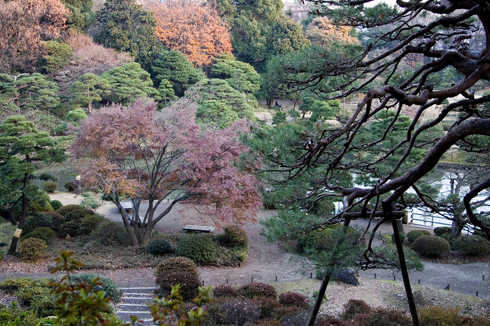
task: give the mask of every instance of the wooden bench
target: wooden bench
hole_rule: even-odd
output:
[[[133,206],[132,202],[120,202],[122,208],[128,213],[132,213],[133,207]]]
[[[212,232],[215,228],[216,227],[208,226],[191,225],[187,225],[182,229],[188,233],[197,233],[201,232],[204,233],[208,233]]]

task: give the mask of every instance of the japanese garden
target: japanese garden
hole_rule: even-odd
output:
[[[428,0],[304,0],[298,1],[262,0],[0,0],[0,286],[0,325],[17,326],[123,325],[402,326],[490,326],[490,55],[490,1]]]

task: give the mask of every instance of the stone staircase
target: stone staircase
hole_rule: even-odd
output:
[[[116,306],[116,315],[124,322],[130,322],[130,315],[136,315],[138,319],[144,321],[136,324],[138,325],[153,325],[153,319],[148,308],[147,304],[153,301],[155,297],[154,291],[155,287],[133,287],[131,288],[120,288],[122,293],[121,300]]]

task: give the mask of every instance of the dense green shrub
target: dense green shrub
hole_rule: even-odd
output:
[[[46,181],[43,186],[44,191],[46,191],[48,193],[54,193],[57,189],[57,183],[52,181]]]
[[[70,237],[74,237],[79,235],[79,222],[77,221],[71,220],[73,221],[65,221],[59,228],[57,232],[57,235],[62,238],[64,238],[68,236]]]
[[[83,208],[80,209],[72,210],[66,213],[65,216],[65,222],[70,221],[77,221],[79,224],[83,218],[90,215],[95,215],[95,214],[92,210]]]
[[[55,211],[61,208],[62,207],[63,207],[62,203],[58,200],[51,200],[50,203],[53,208]]]
[[[440,237],[445,239],[449,242],[451,250],[458,250],[457,246],[459,237],[454,235],[450,233],[443,233]]]
[[[407,233],[407,240],[411,243],[412,243],[419,237],[424,235],[424,233],[420,230],[413,230]]]
[[[254,283],[249,283],[241,286],[238,290],[238,294],[244,297],[252,299],[252,298],[257,297],[264,297],[277,298],[277,293],[274,287],[268,284],[263,283],[253,282]]]
[[[78,229],[78,234],[81,235],[87,235],[94,231],[97,227],[107,220],[104,216],[97,214],[93,215],[88,215],[82,218]]]
[[[185,236],[180,239],[177,245],[177,254],[180,256],[186,257],[198,264],[206,265],[207,264],[216,264],[217,247],[216,243],[207,235],[197,234],[191,234]]]
[[[24,241],[27,239],[32,238],[36,238],[44,240],[48,245],[51,244],[52,240],[56,238],[56,233],[51,229],[47,227],[40,227],[26,234],[22,237],[22,241]]]
[[[122,223],[117,222],[106,219],[101,223],[97,227],[90,235],[90,237],[99,243],[105,246],[116,244],[124,246],[128,246],[132,245],[131,240],[125,228]]]
[[[70,205],[66,205],[62,207],[55,211],[58,213],[66,217],[67,213],[68,213],[75,210],[80,210],[80,209],[84,210],[84,208],[79,205],[71,204]]]
[[[70,192],[73,192],[76,188],[77,187],[74,182],[71,181],[66,183],[65,182],[64,187],[65,189]]]
[[[160,286],[162,292],[158,295],[168,296],[170,294],[172,285],[180,284],[180,292],[184,300],[185,301],[189,301],[196,297],[199,293],[198,289],[200,285],[200,281],[198,276],[192,273],[184,271],[175,270],[171,270],[163,273],[157,276],[156,280],[156,284]]]
[[[490,254],[490,241],[487,240],[479,236],[475,235],[471,235],[464,237],[459,237],[455,242],[455,246],[457,250],[461,251],[467,255],[472,256],[477,256],[486,255]]]
[[[425,235],[432,235],[432,233],[430,231],[426,230],[421,230],[421,232]]]
[[[172,246],[168,241],[161,239],[155,239],[148,244],[147,248],[147,252],[154,256],[161,256],[175,252]]]
[[[441,237],[429,235],[425,235],[416,239],[413,244],[412,248],[421,255],[427,257],[440,257],[441,255],[450,251],[450,247],[449,242],[445,239]]]
[[[31,232],[40,227],[46,227],[50,228],[52,225],[52,221],[51,217],[46,215],[42,213],[34,213],[34,215],[32,216],[27,217],[26,221],[22,230],[23,233],[26,234]]]
[[[30,238],[25,240],[20,243],[19,253],[22,260],[31,261],[35,261],[46,257],[46,252],[47,246],[45,241],[41,239],[35,238]]]
[[[219,285],[213,288],[213,293],[214,297],[236,297],[238,296],[238,292],[235,288],[230,285],[226,284],[221,284],[223,285]]]
[[[306,296],[300,293],[294,292],[287,292],[279,295],[279,302],[284,305],[287,306],[295,306],[302,309],[307,309],[309,304],[308,299]]]
[[[246,233],[242,227],[235,225],[229,226],[223,228],[224,232],[219,238],[221,244],[227,247],[234,248],[248,248],[248,237]]]
[[[58,213],[54,212],[44,212],[43,214],[47,217],[51,219],[51,228],[56,232],[64,221],[65,220],[64,216]]]
[[[433,231],[436,236],[441,236],[443,234],[447,233],[451,233],[451,227],[436,227]]]
[[[71,276],[73,282],[84,282],[88,283],[95,278],[99,278],[99,280],[102,284],[102,289],[99,288],[95,289],[96,291],[103,290],[105,293],[105,295],[113,300],[113,302],[118,302],[121,296],[121,293],[116,283],[112,279],[105,277],[99,275],[94,273],[85,273],[83,274],[75,274]],[[59,283],[61,276],[55,280]]]
[[[0,325],[17,326],[35,326],[39,325],[39,320],[36,316],[34,312],[30,311],[26,311],[24,308],[20,307],[16,304],[12,304],[14,305],[6,306],[0,305]]]
[[[274,311],[275,318],[279,319],[280,317],[281,326],[301,326],[306,325],[309,318],[310,313],[307,311],[298,311],[298,308],[294,307],[282,307]]]
[[[197,277],[199,277],[199,275],[196,264],[191,260],[185,257],[171,257],[164,260],[159,263],[156,268],[154,275],[157,276],[165,272],[175,270],[184,271],[193,274]]]
[[[405,240],[405,235],[403,233],[399,233],[402,244]],[[395,240],[395,235],[393,234],[392,233],[391,238],[392,243],[396,243]]]

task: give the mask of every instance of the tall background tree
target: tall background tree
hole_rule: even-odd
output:
[[[145,7],[154,12],[156,16],[157,23],[156,34],[165,47],[170,50],[178,51],[184,54],[189,61],[193,63],[195,67],[202,67],[210,64],[213,57],[225,52],[233,52],[227,27],[221,19],[217,11],[209,6],[196,2],[187,3],[187,2],[172,1],[164,2],[152,0],[145,0]]]
[[[235,55],[238,60],[251,64],[259,73],[264,70],[268,58],[274,55],[297,51],[308,43],[301,30],[301,26],[293,21],[282,12],[283,4],[281,0],[216,0],[214,4],[218,10],[223,20],[229,24],[231,33],[231,40]]]
[[[179,203],[198,204],[201,213],[211,214],[215,223],[219,224],[224,223],[239,222],[250,217],[261,204],[254,176],[239,167],[240,156],[248,150],[239,140],[240,134],[246,132],[249,128],[244,119],[223,130],[213,130],[201,131],[193,119],[195,108],[186,101],[176,103],[168,108],[164,108],[161,114],[156,115],[156,103],[140,99],[129,107],[113,106],[103,108],[82,123],[71,151],[75,157],[82,159],[79,165],[83,183],[87,186],[97,188],[109,195],[118,208],[125,226],[134,245],[147,246],[153,227],[160,221]],[[129,195],[134,208],[132,214],[125,211],[121,205],[120,196]],[[148,208],[141,216],[139,211],[143,201],[148,199]],[[165,206],[160,210],[156,211],[159,206]]]
[[[61,32],[66,26],[66,20],[69,16],[69,12],[59,0],[14,0],[0,2],[0,54],[0,72],[6,73],[25,72],[33,72],[37,65],[38,57],[44,53],[44,48],[41,41],[59,37]]]
[[[109,0],[104,3],[104,7],[97,12],[95,26],[93,27],[94,41],[107,47],[130,53],[145,69],[149,70],[152,62],[162,49],[161,45],[155,33],[156,23],[155,16],[153,12],[146,10],[134,0]]]

